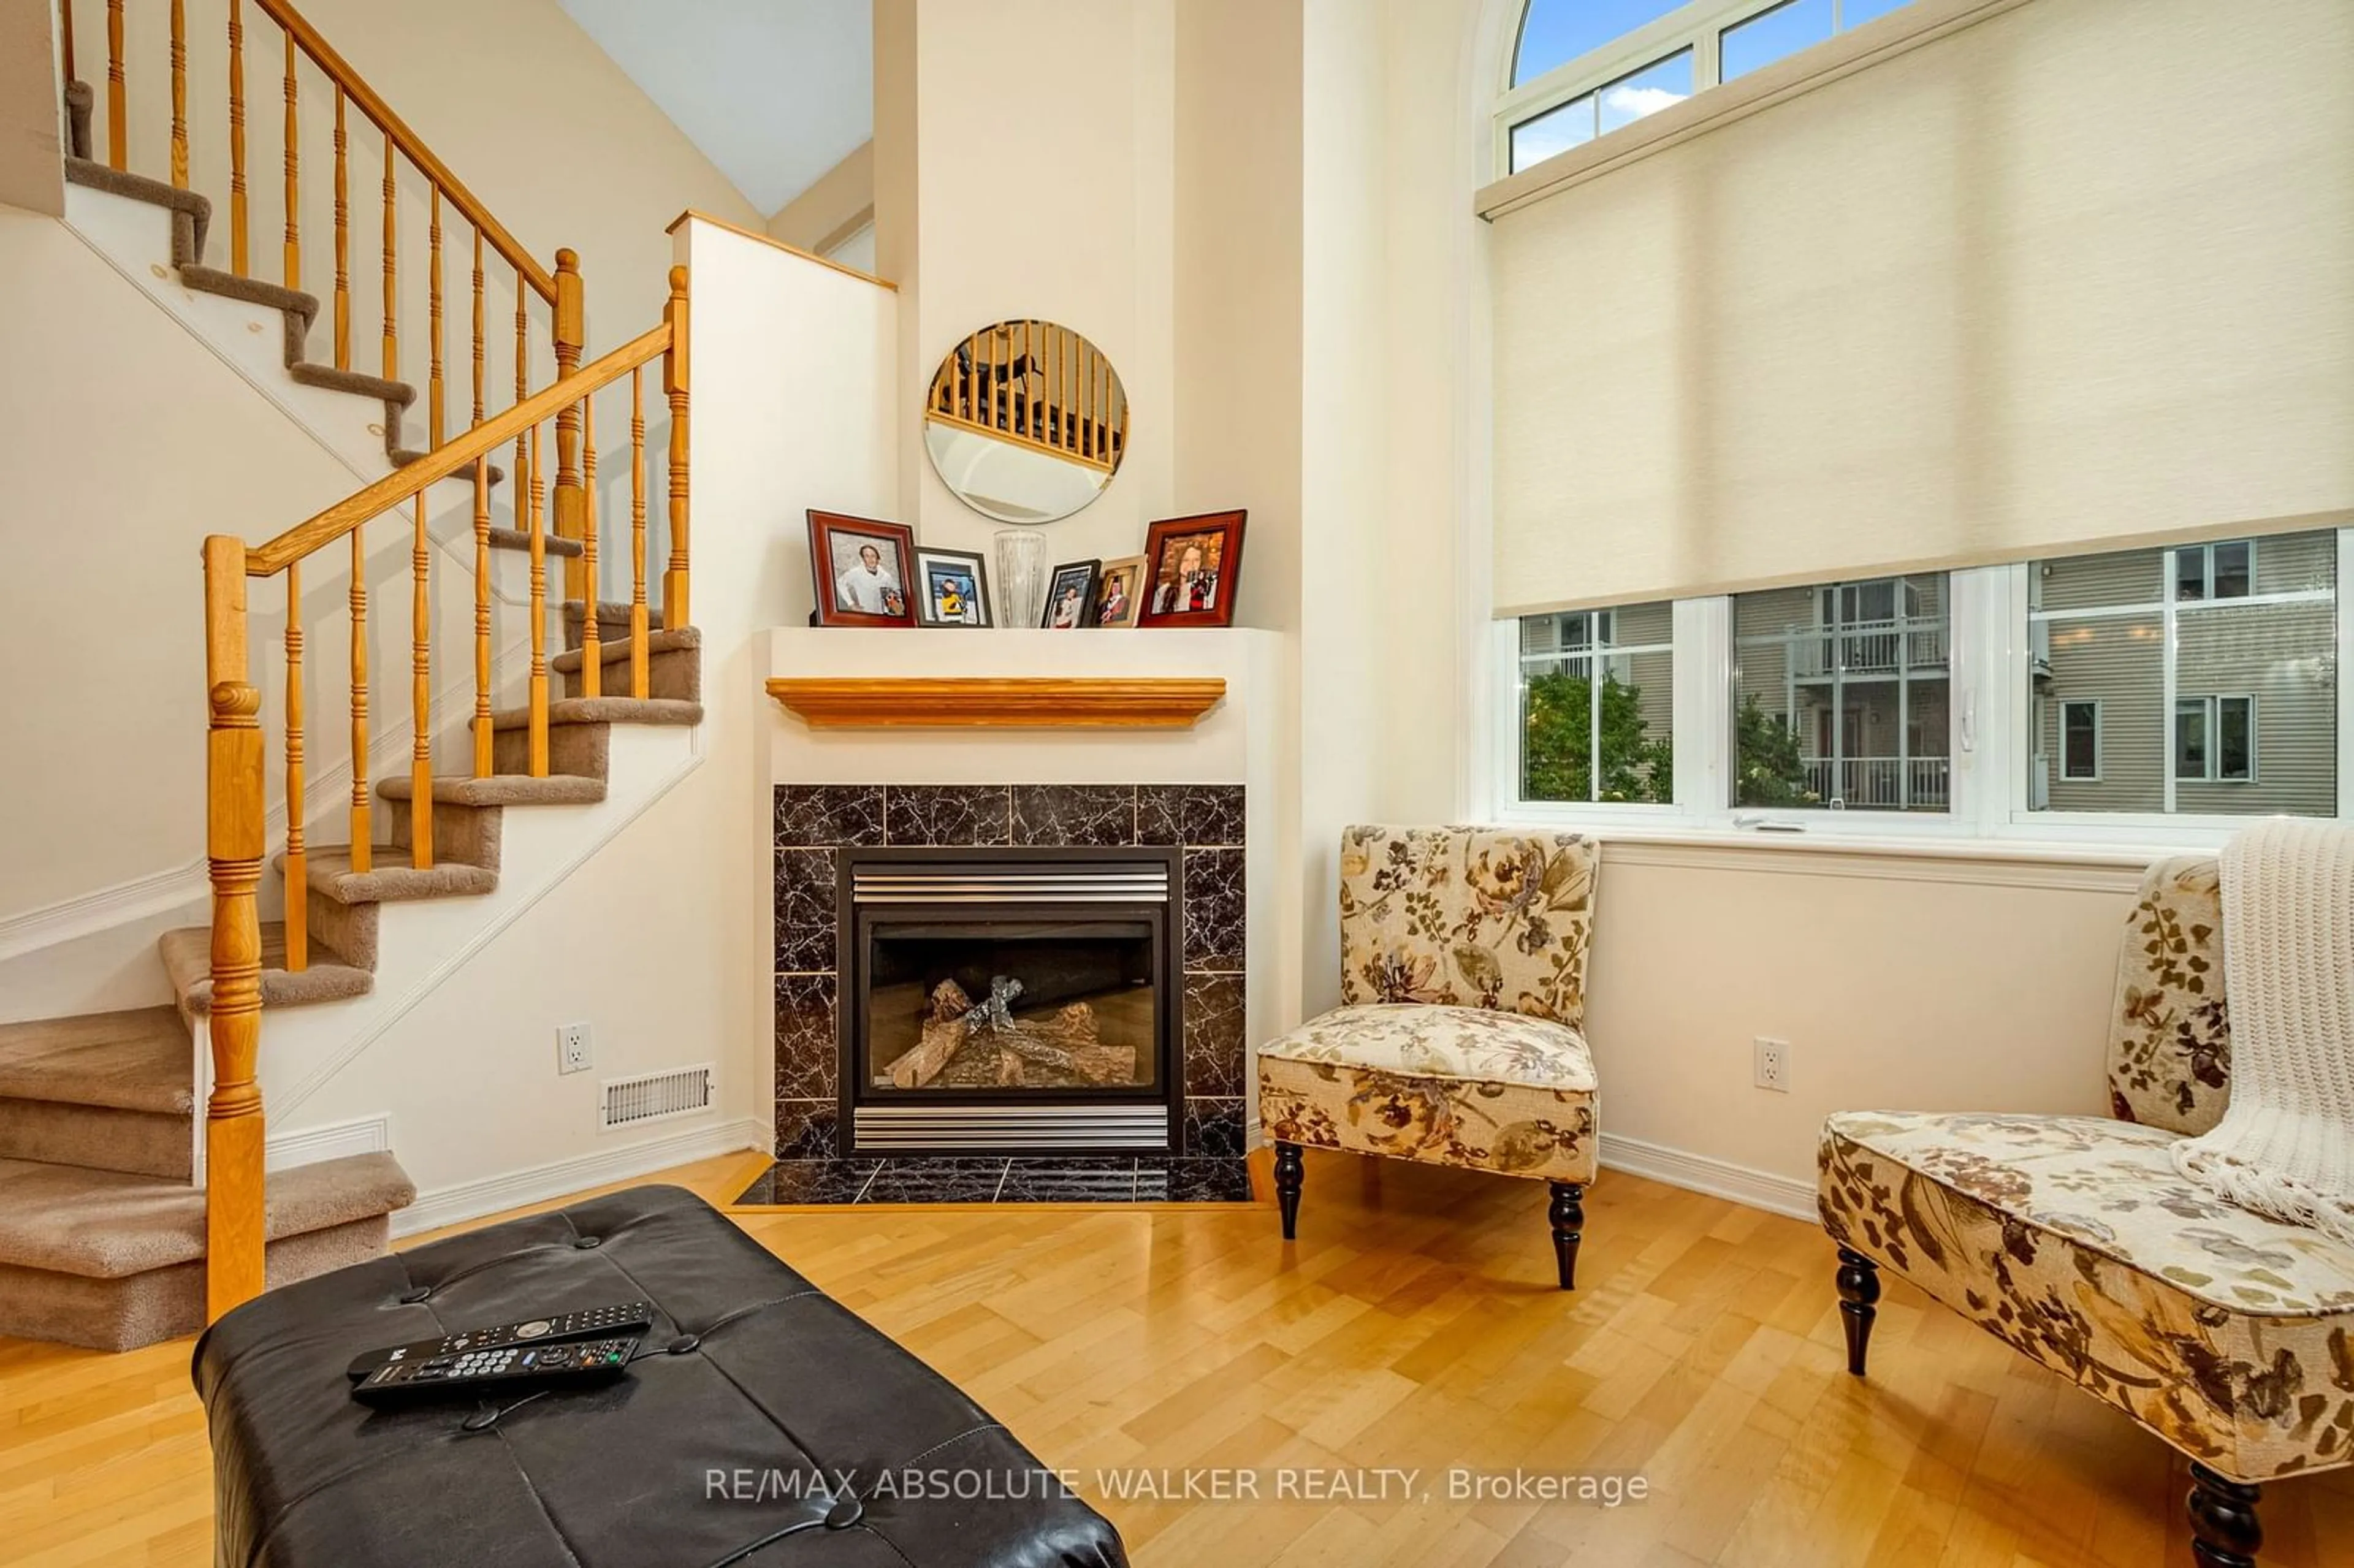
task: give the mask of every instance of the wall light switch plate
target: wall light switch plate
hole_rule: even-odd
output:
[[[559,1075],[566,1075],[587,1071],[593,1065],[593,1045],[590,1025],[584,1022],[558,1025]]]
[[[1787,1093],[1789,1088],[1789,1055],[1791,1047],[1787,1041],[1758,1036],[1754,1042],[1755,1060],[1755,1085],[1759,1088]]]

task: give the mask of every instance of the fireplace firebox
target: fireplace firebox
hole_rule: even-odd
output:
[[[838,1012],[843,1154],[1175,1152],[1180,1140],[1182,1085],[1175,1047],[1182,1037],[1179,950],[1181,852],[1172,848],[848,848],[840,860],[838,928],[846,1003]]]

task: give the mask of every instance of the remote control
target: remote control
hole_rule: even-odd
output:
[[[370,1351],[353,1360],[346,1373],[355,1383],[387,1363],[419,1361],[513,1344],[557,1342],[602,1335],[645,1331],[652,1328],[653,1317],[649,1302],[638,1301],[537,1318],[493,1327],[463,1330],[441,1338]]]
[[[602,1383],[621,1377],[643,1334],[642,1330],[599,1339],[564,1342],[519,1344],[381,1364],[352,1389],[353,1398],[370,1404],[386,1405],[431,1399],[465,1399]]]

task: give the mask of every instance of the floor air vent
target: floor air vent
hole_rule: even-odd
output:
[[[705,1111],[713,1105],[716,1068],[709,1064],[603,1082],[600,1129],[612,1130]]]

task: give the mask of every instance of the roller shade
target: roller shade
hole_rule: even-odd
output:
[[[2354,7],[2340,0],[2273,0],[2256,8],[2201,0],[2033,0],[2024,5],[1565,188],[1497,218],[1491,238],[1495,384],[1494,608],[1499,616],[1935,565],[1963,565],[2271,522],[2334,520],[2354,510]]]

